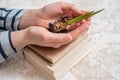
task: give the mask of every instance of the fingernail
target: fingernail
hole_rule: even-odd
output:
[[[82,23],[86,22],[85,18],[84,20],[83,18]]]

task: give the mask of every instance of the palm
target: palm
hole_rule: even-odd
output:
[[[57,18],[53,18],[51,19],[40,19],[39,22],[41,22],[37,25],[39,26],[47,28],[49,28],[49,23],[51,23],[55,21],[56,19]]]
[[[44,13],[40,19],[39,17],[40,21],[39,20],[40,24],[37,26],[41,26],[44,27],[49,28],[49,23],[52,23],[56,21],[62,17],[67,16],[67,17],[71,17],[72,18],[74,14],[71,12],[70,11],[64,12],[63,13],[59,10],[57,10],[53,8],[54,9],[48,10],[43,11],[45,10],[41,11],[44,12]],[[48,12],[51,11],[50,13]],[[43,9],[44,9],[44,8],[43,7]],[[79,13],[79,15],[80,15],[80,14]],[[74,24],[74,26],[75,26],[75,25]]]
[[[79,13],[78,9],[77,11],[75,7],[71,7],[62,3],[63,4],[59,3],[54,3],[49,5],[48,5],[42,8],[41,11],[40,11],[42,15],[41,16],[39,19],[39,23],[40,22],[38,26],[45,27],[45,28],[49,28],[49,23],[56,21],[58,18],[59,20],[61,16],[67,15],[68,17],[68,15],[73,17],[78,16],[85,13],[85,11],[79,11],[82,13]],[[80,24],[79,22],[77,26],[77,24],[72,25],[72,26],[76,27],[80,26]],[[72,28],[71,30],[73,30]]]
[[[42,15],[41,14],[40,20],[41,24],[38,26],[47,27],[48,29],[48,25],[49,23],[54,21],[58,19],[62,16],[67,14],[70,13],[70,15],[74,15],[74,13],[72,11],[68,10],[64,11],[66,10],[63,10],[63,8],[64,6],[59,3],[55,3],[48,5],[42,8],[41,11],[40,11]],[[72,13],[71,14],[71,12],[72,12]]]

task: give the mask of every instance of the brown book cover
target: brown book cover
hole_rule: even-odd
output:
[[[25,47],[23,51],[24,51],[25,57],[27,61],[35,67],[38,71],[39,72],[44,75],[47,79],[45,80],[57,80],[59,79],[68,71],[82,59],[90,52],[92,48],[92,44],[91,39],[90,40],[87,36],[84,40],[75,47],[72,49],[64,56],[58,61],[52,65],[50,65],[51,63],[47,60],[44,58],[39,54],[31,48],[29,47]]]
[[[60,59],[64,56],[72,49],[76,46],[83,40],[88,36],[86,35],[88,34],[84,33],[82,34],[75,40],[69,44],[62,46],[61,47],[56,49],[57,48],[52,48],[42,47],[34,45],[29,46],[27,46],[31,48],[38,53],[43,57],[53,64],[60,60]]]

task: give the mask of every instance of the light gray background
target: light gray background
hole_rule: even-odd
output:
[[[80,62],[61,79],[62,80],[120,80],[120,0],[66,0],[67,2],[71,2],[76,4],[79,9],[90,10],[95,10],[103,8],[105,8],[105,10],[101,13],[93,17],[92,23],[91,27],[88,32],[89,35],[92,39],[95,44],[94,47],[97,48],[98,52],[99,53],[93,52],[92,52]],[[21,54],[20,53],[17,57],[9,58],[11,59],[0,66],[0,80],[43,80],[42,78],[37,72],[30,64],[26,62]],[[0,5],[1,7],[18,8],[27,8],[25,9],[32,8],[39,8],[43,6],[53,2],[59,1],[61,0],[0,0]]]

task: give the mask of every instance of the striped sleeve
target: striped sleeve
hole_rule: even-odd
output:
[[[12,9],[4,8],[0,8],[0,63],[4,62],[8,57],[8,56],[16,53],[16,49],[13,47],[11,39],[11,31],[14,31],[19,30],[19,21],[21,17],[25,11],[26,10],[20,9]],[[4,32],[1,32],[2,31]]]
[[[12,31],[19,30],[19,21],[22,15],[24,14],[25,10],[21,9],[12,9],[4,8],[0,8],[0,30],[7,30]]]
[[[13,47],[11,39],[11,32],[9,31],[3,31],[5,32],[0,32],[0,63],[4,62],[7,58],[8,56],[16,53],[16,49]]]

